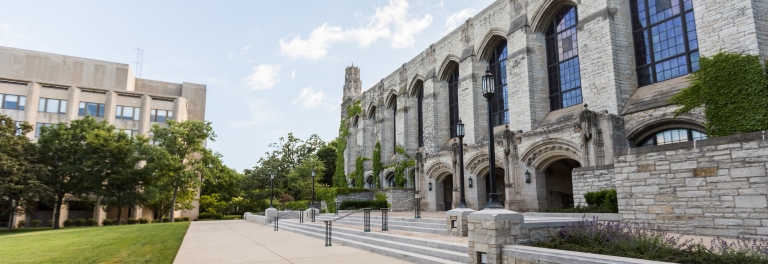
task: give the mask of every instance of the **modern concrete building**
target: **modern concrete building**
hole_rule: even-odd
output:
[[[705,139],[704,117],[701,111],[675,116],[673,112],[679,107],[666,102],[671,96],[689,85],[688,75],[698,69],[698,59],[721,51],[759,55],[762,60],[768,60],[768,3],[764,0],[618,0],[595,1],[553,0],[497,0],[460,26],[366,90],[361,87],[360,68],[353,66],[346,69],[341,117],[349,129],[344,157],[347,176],[354,170],[358,155],[371,159],[375,143],[380,142],[384,166],[396,163],[395,146],[402,146],[417,163],[408,173],[406,187],[413,188],[422,201],[422,208],[434,211],[450,210],[458,205],[460,184],[465,186],[469,208],[483,209],[488,201],[490,169],[495,170],[499,195],[505,208],[517,211],[532,211],[584,203],[583,193],[604,188],[618,188],[620,199],[631,198],[635,189],[619,187],[612,167],[619,153],[632,153],[635,148]],[[496,93],[489,110],[483,96],[481,80],[487,69],[495,76]],[[496,158],[492,169],[489,164],[488,110],[492,117]],[[463,164],[460,164],[456,127],[460,119],[465,125]],[[382,186],[389,187],[395,171],[386,168],[380,176]],[[371,162],[365,162],[364,180],[368,183],[373,179]],[[348,118],[348,110],[357,102],[363,111]],[[648,206],[626,202],[621,208],[632,210]],[[702,190],[702,199],[719,199]],[[460,168],[464,168],[465,181],[459,182]]]
[[[137,78],[127,64],[103,61],[6,47],[0,47],[0,99],[2,106],[0,113],[7,115],[19,122],[25,121],[36,128],[26,136],[35,141],[39,135],[40,127],[62,122],[69,122],[88,115],[114,124],[116,128],[132,135],[147,135],[153,124],[165,125],[165,120],[205,120],[206,86],[192,83],[174,83]],[[67,219],[94,218],[100,222],[105,218],[116,218],[116,210],[105,211],[100,206],[82,205],[77,206],[79,210],[62,209],[61,222]],[[52,209],[41,206],[36,212],[17,219],[32,219],[47,220],[52,219]],[[133,208],[122,214],[134,218],[153,218],[152,211]],[[179,212],[181,216],[197,218],[198,210],[197,204],[193,210]]]

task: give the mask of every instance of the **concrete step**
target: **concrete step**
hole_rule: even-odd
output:
[[[467,245],[455,243],[418,238],[408,237],[391,234],[385,234],[377,232],[365,232],[358,230],[339,227],[333,227],[332,234],[332,244],[337,244],[350,246],[371,251],[375,253],[390,256],[417,263],[467,263],[468,259],[467,252]],[[323,239],[325,236],[325,225],[321,222],[314,224],[285,220],[287,221],[281,221],[279,226],[280,230],[285,230]]]
[[[396,218],[388,218],[388,228],[392,230],[399,230],[432,234],[438,234],[447,235],[448,232],[445,226],[445,222],[438,219],[418,219]],[[349,216],[336,221],[335,222],[340,224],[360,226],[364,226],[364,220],[362,216]],[[381,228],[381,217],[371,217],[370,224],[372,229]],[[316,218],[316,221],[332,220],[339,217],[330,217],[324,215]]]

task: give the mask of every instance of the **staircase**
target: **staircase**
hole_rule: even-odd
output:
[[[332,245],[341,245],[353,247],[396,258],[416,263],[468,263],[468,251],[467,244],[440,240],[443,233],[438,232],[438,221],[444,230],[445,223],[439,219],[423,219],[389,218],[389,230],[398,230],[397,234],[381,231],[381,222],[380,217],[371,217],[370,226],[371,232],[363,232],[363,217],[354,215],[334,222],[332,228]],[[302,223],[295,219],[280,220],[279,225],[279,231],[289,231],[321,239],[325,239],[325,225],[323,220],[337,219],[335,215],[321,215],[316,218],[316,223],[311,223],[307,219]],[[408,232],[414,235],[403,235]]]

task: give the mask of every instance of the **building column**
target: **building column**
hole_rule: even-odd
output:
[[[69,210],[66,202],[63,202],[61,208],[58,208],[62,211],[60,212],[59,225],[60,227],[64,227],[64,221],[68,219],[68,214]],[[55,220],[56,207],[54,210],[54,216],[53,214],[54,220]]]
[[[28,92],[26,96],[27,97],[25,109],[25,121],[30,124],[34,128],[36,128],[36,122],[38,114],[39,102],[40,93],[41,85],[35,82],[28,82]],[[31,141],[36,141],[35,134],[36,132],[33,130],[26,135]]]
[[[93,216],[92,218],[97,222],[97,226],[101,226],[103,221],[103,220],[107,218],[107,212],[103,206],[101,206],[97,201],[93,211]]]
[[[108,91],[106,92],[105,113],[105,118],[110,124],[114,124],[115,123],[116,115],[116,108],[117,98],[118,96],[116,92],[112,91]]]
[[[78,116],[80,93],[80,89],[76,87],[72,86],[68,88],[68,96],[66,122],[68,123],[74,120],[78,120]]]
[[[148,135],[151,128],[150,117],[151,97],[145,94],[141,98],[141,107],[139,125],[139,133],[142,135]]]

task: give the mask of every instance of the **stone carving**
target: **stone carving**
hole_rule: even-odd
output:
[[[448,165],[443,163],[439,163],[435,165],[432,165],[427,171],[427,176],[430,178],[434,178],[438,175],[442,174],[443,173],[452,173],[451,166]]]

